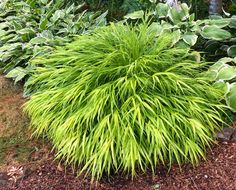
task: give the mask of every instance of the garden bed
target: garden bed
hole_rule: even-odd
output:
[[[117,189],[122,190],[141,189],[150,190],[154,189],[167,190],[228,190],[236,190],[236,144],[231,142],[216,142],[216,145],[208,152],[206,160],[201,162],[196,168],[188,165],[183,166],[182,171],[175,165],[169,173],[167,169],[162,167],[158,168],[155,176],[153,177],[150,171],[145,174],[140,173],[132,180],[125,176],[113,176],[109,178],[103,177],[101,181],[91,185],[89,178],[77,177],[70,168],[66,168],[54,160],[54,155],[50,151],[48,143],[43,141],[37,142],[30,138],[30,133],[27,129],[27,120],[21,110],[21,106],[25,101],[22,97],[21,86],[13,86],[12,82],[8,81],[0,76],[1,91],[0,100],[0,132],[1,150],[0,155],[1,159],[0,166],[0,190],[23,189],[40,189],[61,190],[66,189],[70,190],[81,189],[95,189],[113,190]]]

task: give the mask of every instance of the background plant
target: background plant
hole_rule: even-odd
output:
[[[200,20],[195,20],[195,15],[190,13],[190,9],[187,4],[184,3],[179,5],[178,7],[171,7],[166,4],[159,3],[148,15],[152,21],[153,30],[156,30],[157,36],[167,32],[170,33],[174,33],[176,37],[173,43],[180,47],[191,47],[197,50],[205,53],[207,59],[216,61],[216,60],[225,56],[235,56],[235,34],[236,22],[235,16],[228,18],[224,18],[221,16],[213,16],[208,19]],[[140,10],[129,14],[124,17],[127,19],[131,19],[137,21],[137,19],[142,19],[144,15],[144,11]]]
[[[49,55],[45,58],[39,57],[33,61],[37,65],[35,73],[28,82],[28,88],[33,87],[39,89],[25,105],[25,109],[31,119],[32,128],[37,135],[45,134],[53,143],[58,152],[56,157],[64,159],[68,163],[83,165],[81,172],[85,171],[98,179],[105,173],[123,171],[135,175],[136,168],[145,171],[148,166],[154,171],[157,164],[161,163],[165,164],[189,162],[195,164],[199,158],[204,156],[205,149],[209,146],[213,139],[215,131],[220,128],[221,118],[220,114],[224,106],[219,103],[222,94],[208,83],[208,79],[199,76],[199,72],[204,68],[206,64],[195,62],[195,52],[190,53],[188,49],[172,48],[173,36],[166,34],[156,37],[156,31],[146,24],[133,26],[118,24],[113,25],[99,29],[89,35],[82,35],[66,46],[58,48],[54,53]]]
[[[236,58],[222,58],[209,68],[209,69],[206,74],[211,80],[215,82],[214,85],[215,87],[224,91],[224,98],[227,104],[232,110],[234,112],[236,112],[236,68],[235,64],[236,62]]]
[[[102,14],[98,13],[87,12],[83,10],[83,5],[66,4],[62,1],[24,1],[10,0],[1,2],[0,7],[1,12],[0,15],[0,65],[4,72],[8,73],[7,77],[13,77],[16,82],[22,79],[31,69],[30,60],[34,57],[45,53],[52,50],[55,45],[59,45],[72,40],[74,35],[80,34],[95,28],[106,24],[106,20],[105,18],[107,13]]]

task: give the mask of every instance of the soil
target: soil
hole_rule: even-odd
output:
[[[126,176],[122,175],[116,175],[109,178],[105,177],[99,182],[91,183],[90,179],[86,177],[77,177],[76,173],[70,167],[66,168],[60,163],[54,160],[54,153],[50,151],[50,144],[44,140],[37,140],[32,139],[27,127],[29,124],[27,119],[22,112],[22,104],[26,101],[22,97],[21,86],[15,86],[9,81],[0,76],[0,190],[84,190],[88,189],[109,190],[236,190],[236,144],[230,141],[222,142],[217,142],[207,154],[206,159],[201,161],[197,168],[187,164],[181,168],[174,166],[169,172],[167,168],[161,167],[158,168],[154,177],[150,171],[145,174],[139,173],[133,180]]]

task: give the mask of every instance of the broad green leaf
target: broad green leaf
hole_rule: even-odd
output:
[[[160,17],[158,18],[163,18],[167,17],[168,13],[168,11],[170,8],[167,4],[163,3],[158,3],[156,7],[157,15]]]
[[[213,40],[210,40],[206,42],[205,47],[205,51],[211,53],[211,54],[215,54],[215,53],[219,47],[220,45],[221,44],[217,41]]]
[[[222,40],[229,39],[231,36],[230,32],[229,32],[226,30],[220,28],[214,25],[210,26],[207,26],[203,27],[203,29],[201,33],[199,34],[203,35],[201,36],[207,39],[220,40]]]
[[[41,0],[42,3],[46,5],[47,4],[49,0]]]
[[[43,37],[47,39],[53,39],[54,38],[53,33],[49,30],[45,30],[41,33],[41,37]]]
[[[215,81],[216,80],[218,75],[218,71],[216,70],[208,70],[205,74],[206,77],[211,81]]]
[[[27,74],[27,70],[21,67],[17,67],[15,68],[9,72],[7,73],[6,77],[9,78],[13,78],[15,80],[15,84],[16,83],[24,78]]]
[[[41,30],[45,30],[48,23],[48,19],[47,18],[43,18],[42,20],[41,18],[41,21],[39,25],[39,27]]]
[[[221,89],[224,94],[225,95],[229,93],[230,89],[230,87],[229,83],[222,81],[218,81],[214,83],[213,86],[218,89],[219,89],[220,91]]]
[[[35,44],[43,44],[47,42],[47,39],[43,37],[36,37],[32,39],[31,38],[30,43]]]
[[[232,45],[234,46],[230,46],[227,51],[228,55],[228,56],[232,57],[236,57],[236,45]]]
[[[181,10],[180,11],[183,15],[182,21],[183,19],[187,19],[189,17],[189,13],[190,9],[188,5],[186,3],[182,3],[180,6]]]
[[[234,82],[231,87],[230,91],[227,96],[227,103],[234,112],[236,112],[236,85]]]
[[[62,10],[58,10],[52,15],[51,20],[53,23],[57,22],[59,19],[64,18],[65,14],[66,13]]]
[[[1,37],[8,34],[8,32],[4,30],[1,30],[0,28],[0,37]]]
[[[156,36],[160,36],[161,35],[163,31],[163,27],[158,23],[157,22],[153,22],[150,26],[149,28],[152,32],[155,31],[156,32]]]
[[[106,17],[108,13],[108,11],[105,12],[99,16],[95,19],[95,25],[98,26],[102,26],[106,25]]]
[[[234,61],[234,59],[227,57],[223,57],[225,58],[222,58],[218,61],[226,63]]]
[[[232,28],[236,29],[236,16],[232,16],[229,24],[229,27]]]
[[[218,72],[219,70],[225,66],[225,63],[224,62],[219,60],[218,62],[217,62],[211,66],[210,66],[209,70],[214,70]]]
[[[181,31],[179,30],[177,30],[173,32],[173,38],[172,42],[174,42],[172,44],[174,45],[175,44],[180,40],[181,36]]]
[[[180,15],[179,12],[175,9],[177,8],[171,8],[170,10],[169,8],[168,15],[171,21],[175,24],[177,24],[181,22],[183,17],[182,17],[181,13]]]
[[[187,19],[189,16],[189,8],[187,4],[186,3],[182,3],[179,7],[173,7],[169,10],[168,15],[171,21],[175,24],[177,24],[185,20],[187,20]]]
[[[125,17],[127,19],[139,19],[143,17],[144,15],[144,11],[140,10],[141,11],[136,11],[132,13],[127,14]]]
[[[5,22],[1,23],[0,24],[0,29],[5,29],[9,27],[7,23]]]
[[[224,68],[220,69],[217,79],[220,80],[230,80],[236,77],[236,67],[230,66],[225,66],[227,67],[222,67]]]
[[[32,38],[36,36],[36,31],[34,29],[30,28],[26,28],[22,29],[16,32],[21,35],[22,39],[24,42],[27,41],[28,41]]]
[[[214,25],[220,28],[223,28],[229,25],[231,19],[227,18],[223,18],[221,19],[211,19],[205,20],[205,24],[208,25]]]
[[[183,38],[184,42],[191,46],[195,45],[196,41],[197,43],[198,36],[193,33],[185,33],[183,36]]]
[[[195,20],[195,16],[196,15],[192,14],[189,16],[189,21],[192,22]]]

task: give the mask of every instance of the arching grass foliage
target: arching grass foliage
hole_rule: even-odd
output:
[[[154,171],[158,164],[190,162],[194,164],[203,156],[205,150],[211,143],[216,130],[220,128],[222,106],[218,101],[222,94],[212,87],[205,78],[201,78],[199,74],[206,64],[193,61],[194,53],[190,53],[188,49],[177,49],[172,46],[172,36],[166,34],[157,38],[155,30],[146,24],[142,24],[136,27],[118,24],[102,28],[89,35],[79,36],[74,42],[59,48],[52,54],[44,58],[38,58],[33,62],[38,65],[36,72],[28,82],[28,88],[38,89],[26,104],[25,109],[32,121],[32,127],[37,135],[45,134],[54,143],[54,147],[58,152],[56,157],[64,159],[69,164],[78,164],[83,166],[82,170],[87,172],[99,180],[103,173],[108,174],[123,171],[135,175],[135,171],[150,168]]]

